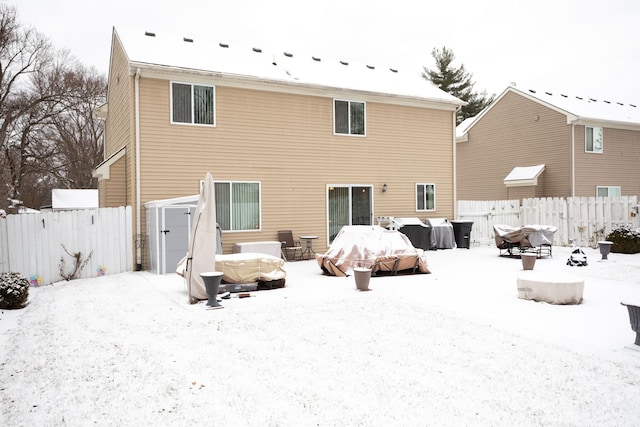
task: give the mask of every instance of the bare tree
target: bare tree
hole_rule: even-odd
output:
[[[93,111],[106,100],[106,79],[93,70],[87,70],[76,62],[67,51],[55,51],[45,38],[34,30],[21,28],[17,21],[15,8],[2,3],[0,7],[0,171],[0,207],[12,212],[11,207],[14,201],[20,201],[29,206],[38,207],[50,201],[50,190],[57,187],[66,188],[91,188],[96,186],[91,177],[91,171],[101,159],[102,151],[103,124],[93,116]]]
[[[29,29],[23,30],[18,23],[15,9],[3,3],[0,6],[0,151],[2,155],[0,164],[5,170],[6,181],[4,182],[0,207],[7,204],[6,199],[17,200],[21,199],[21,187],[25,176],[28,172],[30,138],[26,130],[30,128],[36,106],[51,99],[51,94],[42,94],[44,99],[35,95],[31,88],[31,77],[40,68],[45,66],[50,59],[50,44],[34,30]]]
[[[92,176],[92,170],[101,160],[103,153],[103,143],[104,123],[93,114],[106,100],[106,79],[94,70],[88,70],[79,65],[75,70],[68,73],[65,79],[67,86],[66,108],[54,117],[51,131],[50,140],[56,147],[56,155],[51,158],[50,170],[61,188],[95,188],[97,183]]]

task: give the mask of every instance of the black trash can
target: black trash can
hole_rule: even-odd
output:
[[[453,227],[454,235],[457,247],[470,249],[470,234],[472,229],[473,221],[450,221]]]
[[[412,244],[416,248],[420,248],[424,250],[431,250],[431,243],[430,245],[431,238],[431,227],[426,226],[414,225],[406,225],[398,229],[398,231],[404,234],[408,237]]]

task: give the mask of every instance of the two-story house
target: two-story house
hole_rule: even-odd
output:
[[[460,124],[457,129],[456,159],[457,175],[457,198],[461,200],[487,200],[518,199],[536,197],[640,195],[640,108],[633,104],[545,91],[524,90],[510,86],[489,106],[477,116]]]
[[[376,216],[430,217],[454,217],[455,113],[463,103],[422,78],[420,70],[396,69],[375,64],[363,65],[291,52],[268,52],[260,49],[167,34],[143,32],[121,33],[114,29],[108,80],[108,102],[105,108],[105,160],[96,168],[101,206],[133,205],[138,268],[144,268],[142,243],[146,234],[158,232],[147,228],[144,206],[145,202],[196,195],[207,171],[212,173],[216,183],[216,213],[223,232],[224,252],[230,252],[232,243],[277,240],[277,230],[292,229],[295,235],[310,234],[319,236],[313,248],[323,252],[343,225],[375,224]]]

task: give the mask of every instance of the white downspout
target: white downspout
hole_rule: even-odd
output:
[[[453,188],[453,220],[457,220],[457,158],[456,153],[457,149],[456,142],[456,119],[457,113],[461,107],[458,106],[452,113],[453,118],[452,122],[453,130]]]
[[[136,271],[142,270],[142,245],[140,240],[141,236],[141,215],[140,180],[140,126],[139,113],[140,109],[139,94],[139,87],[140,69],[137,67],[135,76],[134,85],[135,121],[135,148],[136,164],[135,168],[136,184],[136,265]]]
[[[572,132],[571,137],[571,196],[575,198],[575,124],[572,123],[572,129],[571,127]]]

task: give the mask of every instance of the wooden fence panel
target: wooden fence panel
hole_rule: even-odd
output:
[[[12,215],[0,220],[0,272],[14,271],[22,274],[35,284],[47,284],[63,280],[63,273],[68,276],[76,266],[75,254],[80,253],[80,262],[87,262],[76,277],[81,278],[95,277],[104,274],[113,274],[131,270],[133,266],[132,237],[132,211],[130,207],[83,210]]]
[[[502,224],[516,227],[529,224],[555,225],[558,229],[554,237],[554,244],[564,246],[575,245],[597,247],[597,240],[602,240],[614,227],[624,224],[631,224],[637,228],[640,224],[638,212],[638,196],[624,196],[602,198],[588,197],[522,199],[522,204],[517,200],[491,201],[458,201],[458,219],[474,221],[471,236],[472,243],[485,243],[493,241],[493,225]]]
[[[521,213],[519,200],[491,200],[487,201],[459,201],[458,206],[458,220],[473,221],[472,231],[470,237],[471,242],[483,244],[492,244],[494,241],[493,225],[504,225],[519,226]]]

